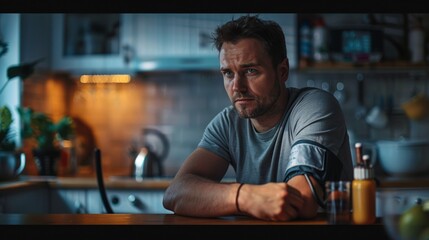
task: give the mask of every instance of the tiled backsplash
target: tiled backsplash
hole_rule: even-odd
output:
[[[223,81],[219,72],[167,72],[149,73],[136,76],[130,84],[82,84],[70,77],[39,77],[27,80],[24,84],[24,94],[23,105],[52,114],[54,119],[58,119],[65,114],[78,117],[88,124],[93,131],[98,145],[102,151],[106,171],[112,175],[126,175],[130,173],[132,160],[128,154],[132,143],[141,139],[141,130],[146,127],[154,127],[164,132],[170,143],[170,152],[164,163],[166,175],[173,176],[188,155],[194,150],[200,139],[205,127],[216,114],[230,103],[223,87]],[[428,94],[429,78],[427,72],[411,72],[407,71],[391,72],[333,72],[291,73],[287,85],[295,87],[315,86],[334,93],[338,86],[343,86],[344,100],[341,104],[344,111],[349,129],[357,140],[406,137],[420,133],[416,127],[427,129],[428,121],[422,121],[417,124],[410,124],[400,107],[401,103],[409,99],[414,91],[422,91]],[[356,118],[357,94],[357,77],[364,77],[364,103],[367,111],[383,97],[383,106],[387,106],[388,100],[391,96],[392,102],[388,125],[384,128],[376,129],[368,126],[362,118]],[[231,168],[227,175],[233,176]]]
[[[415,121],[410,121],[405,114],[401,106],[405,102],[409,101],[414,94],[421,93],[429,94],[428,83],[429,85],[429,72],[420,70],[406,70],[400,71],[395,71],[351,72],[345,73],[331,72],[304,74],[298,74],[297,87],[309,86],[309,82],[320,88],[329,85],[331,94],[335,92],[335,86],[340,82],[344,84],[344,90],[345,100],[341,105],[344,111],[349,130],[353,132],[357,140],[397,139],[401,137],[410,138],[423,137],[417,132],[410,129],[416,125],[423,126],[427,120]],[[365,119],[376,104],[387,114],[388,119],[387,126],[380,128],[372,127],[366,123]],[[364,92],[364,103],[365,114],[361,117],[357,116],[356,112],[358,109],[358,78],[362,78],[364,83],[363,94]]]
[[[62,77],[32,78],[25,82],[23,105],[31,107],[38,111],[50,112],[55,120],[66,114],[80,118],[92,128],[96,139],[96,143],[102,151],[103,160],[105,164],[106,171],[114,175],[126,175],[130,173],[132,161],[128,153],[134,141],[140,142],[142,129],[146,127],[157,128],[166,134],[170,144],[169,154],[164,162],[166,175],[173,176],[184,160],[194,149],[198,143],[207,124],[218,112],[229,104],[229,100],[223,88],[223,81],[219,72],[192,72],[182,73],[176,72],[166,73],[162,72],[136,76],[130,84],[81,84],[77,80]],[[53,103],[63,103],[54,108]],[[55,100],[51,95],[58,96]],[[64,103],[67,98],[69,103]]]

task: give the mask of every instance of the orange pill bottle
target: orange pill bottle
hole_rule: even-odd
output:
[[[374,177],[374,172],[372,167],[368,165],[358,165],[354,167],[354,179],[352,182],[352,219],[354,224],[370,224],[375,223],[376,219],[376,183]]]

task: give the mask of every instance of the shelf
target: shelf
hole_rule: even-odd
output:
[[[312,73],[316,72],[349,71],[385,71],[394,72],[396,71],[401,72],[411,70],[414,72],[419,71],[426,75],[429,68],[429,64],[426,63],[416,64],[405,61],[391,61],[387,62],[369,63],[333,62],[325,62],[311,63],[309,64],[301,62],[298,71],[301,72],[308,72]]]

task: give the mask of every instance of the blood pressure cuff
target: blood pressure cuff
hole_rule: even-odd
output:
[[[343,163],[338,158],[338,157],[325,147],[318,143],[312,141],[302,140],[295,143],[292,147],[284,177],[285,183],[295,176],[307,174],[313,176],[323,188],[325,181],[339,181],[343,167]]]

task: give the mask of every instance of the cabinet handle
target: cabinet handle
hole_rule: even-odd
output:
[[[138,197],[133,194],[132,194],[128,196],[128,199],[131,204],[132,205],[138,209],[140,210],[144,210],[145,209],[145,205],[144,204]]]

